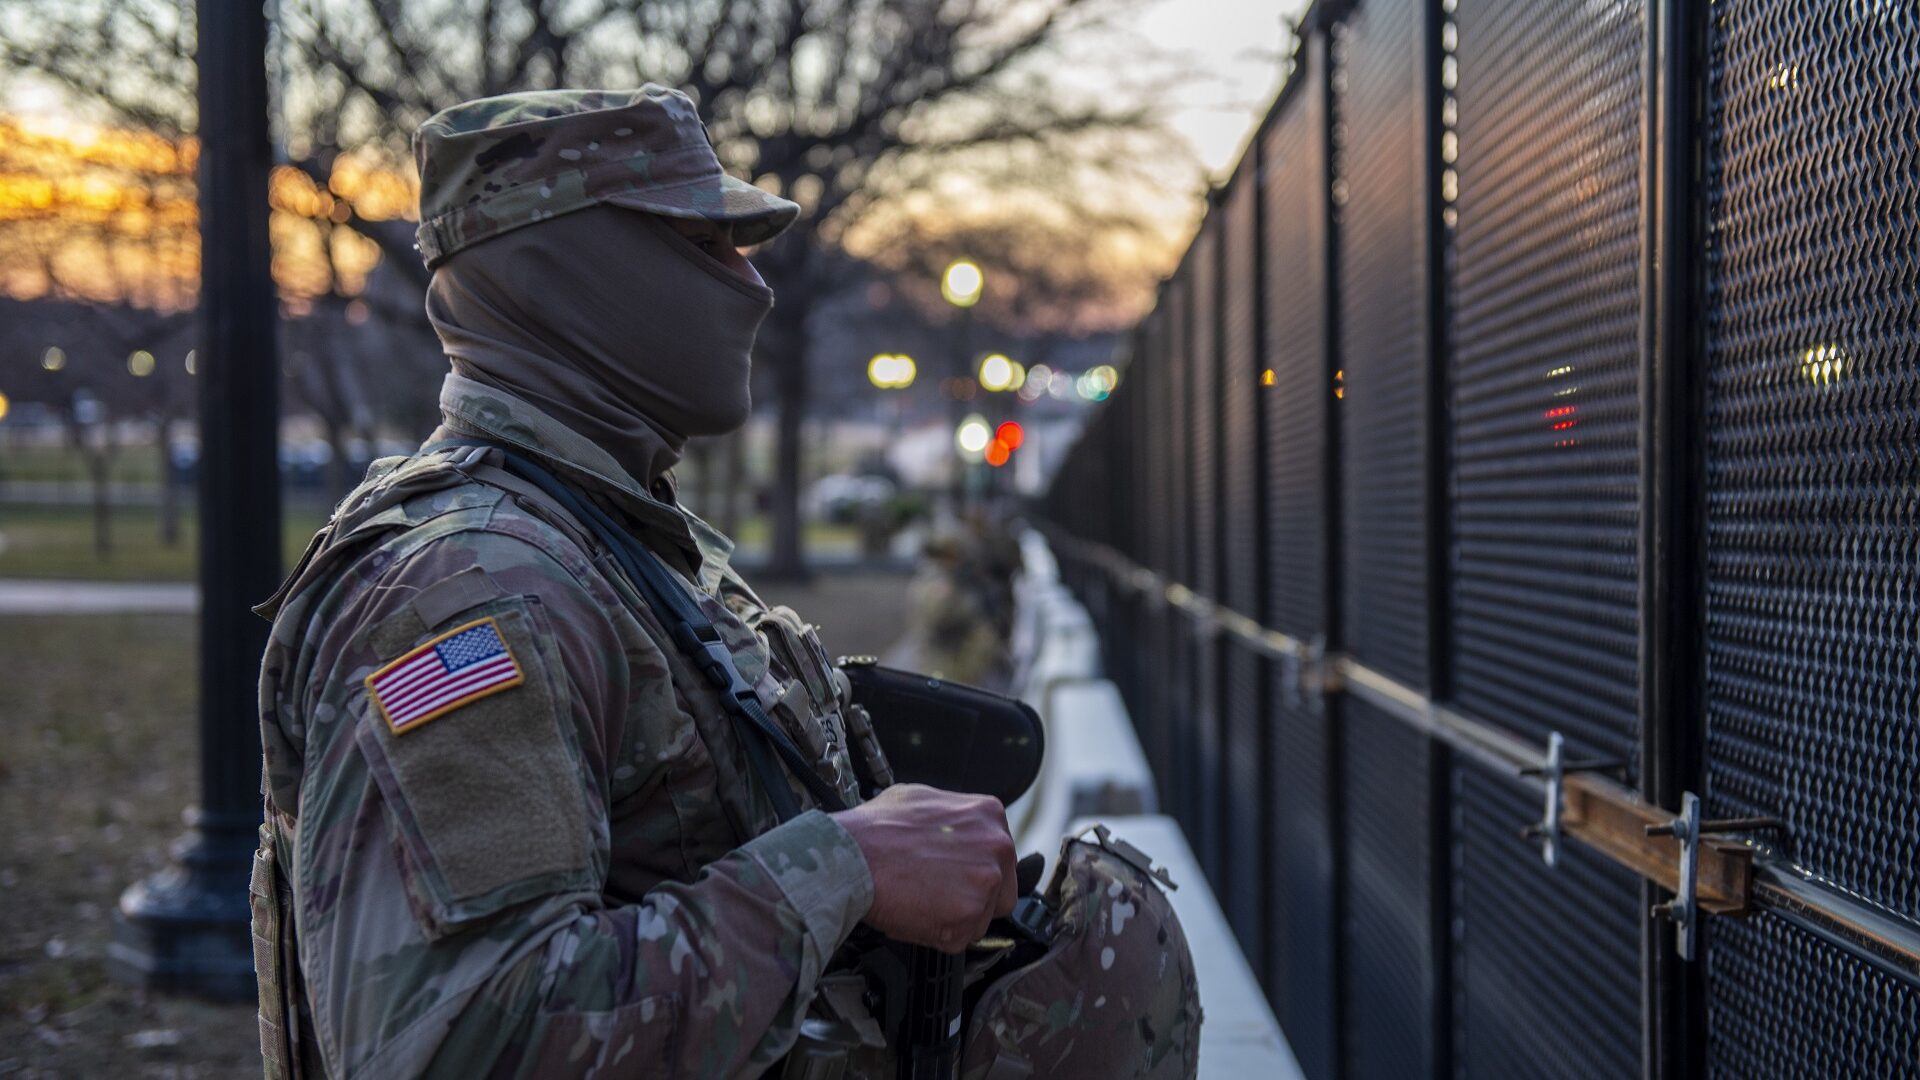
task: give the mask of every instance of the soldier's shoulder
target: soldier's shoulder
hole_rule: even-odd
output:
[[[472,475],[453,454],[424,454],[375,462],[364,482],[341,502],[270,606],[308,609],[316,602],[337,611],[370,590],[435,581],[473,567],[518,583],[527,594],[558,602],[585,591],[598,576],[591,557],[571,531],[507,491]]]

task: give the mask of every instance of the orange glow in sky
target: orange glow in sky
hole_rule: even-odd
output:
[[[155,134],[67,122],[44,116],[21,120],[0,119],[0,291],[17,298],[61,295],[174,310],[192,304],[198,285],[198,214],[193,176],[199,145],[191,136],[175,141]],[[356,217],[375,221],[414,215],[415,180],[348,154],[339,159],[324,190],[292,166],[276,167],[268,183],[274,276],[284,298],[300,300],[335,291],[348,295],[360,292],[381,255],[371,240],[341,226]]]

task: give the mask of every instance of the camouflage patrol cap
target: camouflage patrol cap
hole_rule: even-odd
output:
[[[417,231],[418,246],[429,268],[463,248],[508,231],[596,204],[607,204],[674,217],[733,223],[736,243],[747,247],[773,238],[796,219],[800,207],[723,172],[691,98],[676,90],[648,83],[631,91],[564,90],[523,92],[476,100],[441,111],[423,124],[413,140],[421,178],[421,221]]]

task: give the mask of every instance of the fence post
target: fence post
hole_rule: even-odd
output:
[[[1451,461],[1449,248],[1452,236],[1441,173],[1449,166],[1442,155],[1443,140],[1450,128],[1441,71],[1449,55],[1447,28],[1452,15],[1442,0],[1423,3],[1421,182],[1423,186],[1426,366],[1425,373],[1425,494],[1426,674],[1429,700],[1446,701],[1453,694],[1450,647],[1450,523],[1449,480]],[[1438,739],[1429,739],[1427,760],[1428,810],[1428,932],[1434,987],[1429,1018],[1435,1074],[1451,1075],[1453,1069],[1452,1014],[1453,916],[1451,858],[1451,749]]]
[[[1678,0],[1656,0],[1648,19],[1647,77],[1644,292],[1641,385],[1640,559],[1640,788],[1651,803],[1677,810],[1682,790],[1699,790],[1705,729],[1700,686],[1704,481],[1700,426],[1703,404],[1694,315],[1699,263],[1695,181],[1698,133],[1695,118],[1702,6]],[[1667,923],[1648,916],[1642,926],[1643,1074],[1649,1079],[1701,1075],[1705,1068],[1706,1007],[1703,968],[1675,956]],[[1641,887],[1644,908],[1671,897],[1650,882]]]

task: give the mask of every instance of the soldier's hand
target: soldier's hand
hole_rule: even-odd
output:
[[[957,953],[984,934],[992,918],[1010,913],[1017,898],[1015,846],[1008,828],[1003,805],[994,797],[953,793],[921,785],[903,784],[888,788],[870,802],[833,815],[860,845],[874,881],[874,900],[865,922],[893,939]]]

